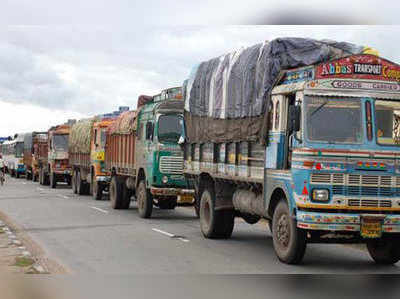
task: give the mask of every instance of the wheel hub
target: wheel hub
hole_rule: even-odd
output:
[[[290,233],[288,217],[286,214],[282,214],[278,221],[277,228],[277,238],[279,242],[282,246],[287,247],[289,243]]]

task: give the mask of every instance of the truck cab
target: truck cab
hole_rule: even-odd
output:
[[[270,219],[274,217],[273,212],[280,197],[284,196],[287,200],[291,217],[295,218],[298,231],[307,242],[366,243],[371,257],[378,263],[396,263],[400,258],[400,171],[399,167],[400,147],[400,67],[391,62],[373,55],[356,55],[310,67],[287,71],[279,85],[274,88],[269,106],[269,138],[266,150],[266,170],[264,199]],[[281,230],[277,240],[285,240],[285,230]],[[284,247],[284,241],[278,242]]]
[[[137,130],[135,162],[138,170],[137,189],[137,194],[139,205],[142,204],[144,210],[149,210],[150,203],[146,204],[144,189],[146,189],[148,193],[146,197],[153,198],[155,202],[160,208],[171,209],[175,208],[178,202],[185,202],[192,203],[193,199],[193,191],[188,188],[187,182],[183,174],[183,151],[178,142],[183,134],[183,109],[184,103],[182,99],[182,91],[180,87],[165,90],[138,109],[137,124]],[[151,211],[146,214],[147,217]]]
[[[101,199],[103,191],[108,191],[111,178],[110,174],[105,168],[105,157],[106,135],[107,129],[111,123],[112,125],[113,119],[103,119],[103,120],[94,122],[92,130],[91,147],[91,173],[92,179],[91,181],[93,197],[97,200]]]
[[[23,158],[24,154],[24,134],[16,134],[12,140],[6,141],[3,144],[3,156],[5,166],[9,174],[14,177],[18,178],[22,175],[24,175],[26,171]]]
[[[48,167],[46,172],[49,179],[51,189],[52,188],[56,188],[58,182],[67,182],[69,186],[71,183],[71,168],[69,164],[68,144],[70,125],[60,125],[49,130],[48,136]]]

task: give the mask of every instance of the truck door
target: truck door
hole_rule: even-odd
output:
[[[266,150],[266,166],[265,164],[266,169],[283,169],[285,162],[285,155],[286,133],[285,131],[287,119],[287,114],[285,113],[287,110],[287,98],[282,95],[274,95],[271,100],[271,104],[269,108],[269,125],[268,144]]]

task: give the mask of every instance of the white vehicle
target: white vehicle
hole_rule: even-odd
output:
[[[24,134],[18,134],[13,140],[9,141],[5,141],[2,146],[3,158],[6,170],[10,175],[18,178],[25,173],[25,168],[23,160],[23,156],[24,146],[23,148]]]

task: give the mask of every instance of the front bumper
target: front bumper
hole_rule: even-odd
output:
[[[167,188],[151,187],[150,190],[151,194],[154,195],[169,196],[188,195],[193,195],[194,197],[194,190],[190,189],[172,188]]]
[[[71,175],[72,173],[72,171],[68,169],[56,169],[52,172],[59,175]]]
[[[361,218],[363,214],[355,214],[333,213],[321,213],[313,212],[297,211],[296,219],[297,221],[297,227],[304,229],[315,230],[342,231],[359,232],[361,225]],[[389,214],[385,215],[380,214],[376,216],[379,217],[385,216],[384,217],[382,228],[382,232],[387,233],[396,233],[400,232],[400,215],[393,215]]]
[[[18,165],[17,169],[16,170],[17,173],[24,174],[26,171],[26,169],[24,165]]]

